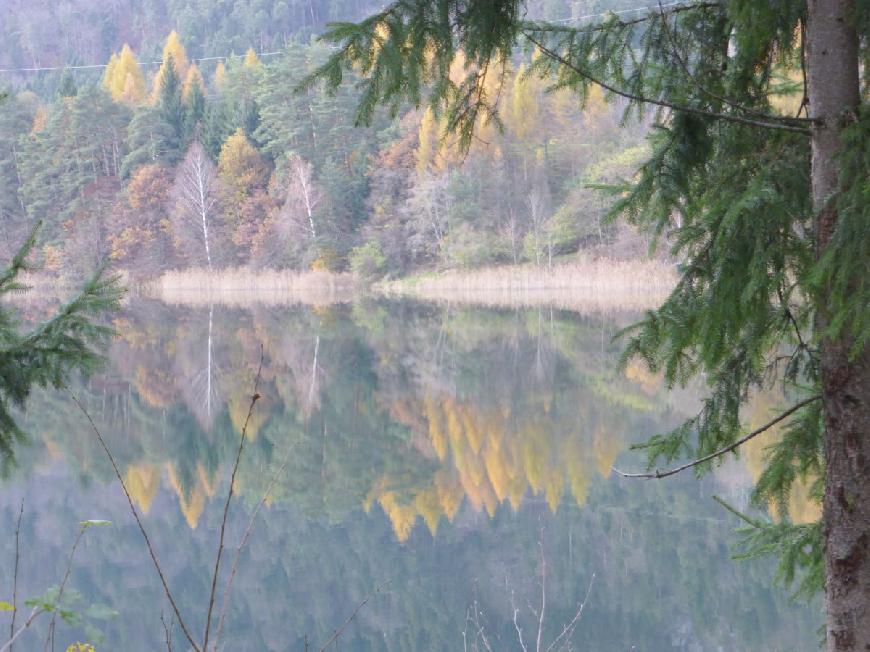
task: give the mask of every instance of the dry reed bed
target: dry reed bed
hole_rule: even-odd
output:
[[[234,306],[259,305],[283,305],[298,304],[321,305],[350,302],[355,295],[356,284],[352,275],[325,271],[303,271],[262,269],[232,268],[210,272],[204,269],[192,269],[168,272],[139,286],[138,294],[170,304],[196,306],[216,304]]]
[[[636,311],[657,307],[666,298],[677,282],[678,275],[673,266],[667,263],[653,260],[637,261],[600,260],[562,264],[549,270],[530,266],[515,267],[509,266],[463,271],[454,271],[380,283],[378,289],[387,296],[407,296],[426,300],[498,307],[525,307],[542,305],[582,312]]]

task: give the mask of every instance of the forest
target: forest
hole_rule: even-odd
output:
[[[548,83],[529,71],[530,60],[521,56],[504,73],[500,121],[482,128],[470,150],[463,151],[431,108],[404,105],[378,112],[370,129],[354,128],[359,94],[351,83],[334,92],[319,82],[302,89],[303,80],[327,59],[330,47],[305,38],[311,31],[310,18],[354,10],[325,3],[294,12],[281,3],[244,11],[248,20],[185,32],[188,8],[176,18],[180,29],[158,37],[146,2],[130,20],[135,26],[101,39],[116,49],[78,51],[70,43],[59,54],[72,61],[109,56],[105,69],[69,69],[25,73],[10,93],[0,119],[3,255],[9,258],[36,223],[41,224],[38,255],[43,269],[70,281],[84,279],[105,263],[139,282],[170,270],[231,268],[351,271],[367,279],[413,271],[525,263],[550,267],[556,259],[586,248],[624,259],[646,253],[646,240],[605,220],[609,199],[595,186],[622,182],[644,157],[643,123],[621,124],[621,108],[607,103],[602,92],[580,104],[568,89],[549,93]],[[192,53],[232,52],[242,38],[249,38],[247,50],[236,56],[195,58]],[[161,38],[160,66],[146,66],[139,60]],[[4,57],[20,66],[23,40]],[[571,8],[551,5],[546,10],[570,16]],[[119,38],[141,40],[139,53]]]
[[[85,597],[63,592],[73,573],[93,596],[106,593],[85,569],[72,570],[79,542],[112,519],[82,517],[61,577],[22,623],[17,588],[22,530],[55,558],[70,532],[63,485],[92,496],[144,542],[171,611],[160,615],[168,650],[175,624],[194,651],[218,649],[230,590],[258,514],[273,507],[344,558],[337,565],[364,577],[380,550],[389,551],[415,599],[450,581],[450,616],[386,593],[392,606],[359,625],[353,649],[405,649],[450,648],[491,652],[504,634],[524,651],[597,646],[582,618],[588,599],[611,599],[620,581],[647,586],[642,609],[625,597],[596,617],[608,626],[601,647],[810,649],[807,621],[822,620],[828,652],[870,649],[870,101],[870,3],[854,0],[689,0],[631,3],[626,0],[199,0],[69,0],[6,3],[0,23],[0,229],[0,401],[0,480],[20,493],[0,511],[0,525],[15,533],[10,630],[4,652],[44,614],[47,649],[54,649],[58,618],[91,640],[99,639],[67,605]],[[330,647],[382,586],[347,589],[321,568],[306,545],[295,543],[274,558],[276,576],[258,580],[268,598],[295,591],[293,572],[312,575],[315,589],[291,634],[250,633],[268,621],[245,595],[229,638],[277,649],[316,630]],[[189,542],[219,536],[209,590],[199,561],[173,565],[173,593],[147,532],[170,523]],[[541,602],[517,606],[512,568],[525,568]],[[316,601],[335,596],[354,611],[338,630]],[[548,590],[561,595],[565,624],[547,621]],[[716,559],[751,560],[722,583]],[[810,605],[783,607],[773,586],[779,583]],[[224,557],[226,530],[241,537],[231,568]],[[121,518],[107,496],[116,480],[127,500]],[[266,600],[274,622],[285,623],[288,603]],[[513,548],[482,553],[502,531]],[[548,586],[548,563],[571,571]],[[278,526],[265,535],[277,541],[299,534]],[[80,615],[104,620],[112,609],[98,606]],[[667,528],[675,517],[696,547]],[[443,571],[468,558],[462,577]],[[72,643],[67,651],[93,651],[91,643]]]

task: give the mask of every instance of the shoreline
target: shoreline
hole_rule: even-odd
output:
[[[350,303],[362,297],[404,298],[430,302],[497,308],[549,307],[583,312],[636,311],[658,307],[677,283],[678,275],[672,264],[655,260],[629,261],[598,259],[590,261],[564,262],[549,269],[528,265],[488,267],[466,270],[416,272],[404,277],[366,282],[346,272],[230,268],[209,272],[203,269],[175,270],[142,282],[127,282],[127,299],[148,298],[179,306],[200,306],[214,304],[237,306],[306,304],[319,305]],[[78,285],[43,276],[29,276],[33,292],[22,293],[22,299],[73,294]]]

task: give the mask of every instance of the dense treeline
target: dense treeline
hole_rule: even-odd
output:
[[[43,224],[40,253],[45,268],[71,278],[85,276],[105,260],[136,278],[148,278],[168,269],[236,267],[352,269],[366,276],[401,273],[419,267],[453,267],[526,262],[549,266],[554,256],[615,239],[616,228],[602,223],[606,199],[590,185],[617,181],[630,174],[642,155],[639,130],[619,129],[620,114],[598,94],[580,106],[568,91],[548,92],[548,82],[528,74],[527,62],[517,61],[502,80],[501,125],[484,125],[466,156],[446,135],[445,118],[427,109],[403,109],[395,116],[379,115],[371,129],[353,128],[358,98],[351,84],[331,93],[318,84],[301,93],[297,87],[329,55],[325,45],[292,43],[262,61],[251,47],[245,55],[217,61],[192,60],[183,40],[203,50],[202,34],[180,35],[173,30],[164,42],[160,67],[150,72],[127,43],[113,53],[99,83],[64,71],[51,98],[24,90],[8,97],[0,118],[0,218],[4,234],[2,254],[8,256],[38,221]]]

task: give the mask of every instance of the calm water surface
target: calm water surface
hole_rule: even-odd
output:
[[[114,320],[118,331],[105,372],[74,388],[110,442],[186,618],[201,633],[229,472],[263,350],[261,392],[235,487],[239,497],[230,514],[227,572],[258,500],[276,478],[240,559],[222,641],[226,650],[304,650],[306,639],[316,651],[367,596],[372,596],[336,642],[339,650],[521,650],[517,628],[532,651],[542,621],[541,650],[636,650],[816,650],[819,608],[791,604],[784,589],[773,587],[771,562],[732,562],[735,521],[711,499],[718,494],[744,505],[753,470],[741,461],[700,482],[689,476],[655,483],[615,478],[610,466],[642,467],[643,458],[626,447],[678,422],[698,407],[692,392],[666,393],[660,380],[635,367],[617,370],[619,346],[610,339],[632,316],[592,316],[546,310],[495,311],[404,303],[363,303],[322,307],[176,308],[138,299]],[[81,519],[109,519],[113,525],[90,530],[75,558],[69,586],[81,595],[81,604],[105,603],[119,612],[112,620],[86,617],[79,627],[60,626],[56,648],[103,634],[98,650],[165,650],[160,617],[171,613],[109,463],[70,400],[56,393],[35,394],[24,422],[32,440],[16,449],[16,467],[2,481],[0,497],[0,600],[10,596],[16,513],[23,497],[21,595],[35,596],[60,580]],[[17,650],[42,650],[44,625],[21,638]],[[583,613],[560,639],[587,594]],[[175,626],[175,650],[187,649]]]

